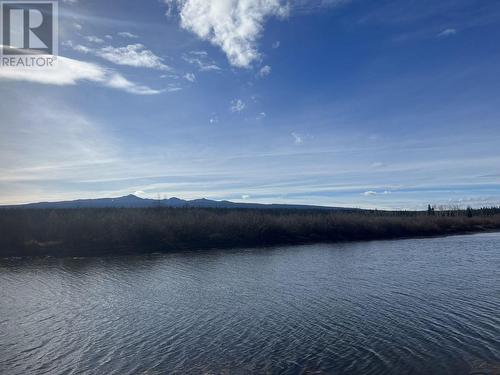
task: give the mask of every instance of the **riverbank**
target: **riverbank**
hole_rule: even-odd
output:
[[[198,249],[251,247],[316,243],[322,242],[326,243],[435,236],[500,230],[500,214],[481,215],[463,211],[457,211],[443,215],[418,212],[398,212],[360,211],[344,212],[335,211],[253,210],[211,209],[180,209],[160,208],[156,209],[79,209],[57,210],[4,210],[0,212],[0,256],[89,256],[177,251]]]

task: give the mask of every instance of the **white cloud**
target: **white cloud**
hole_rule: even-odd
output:
[[[73,25],[75,29],[79,30],[83,30],[81,29],[83,28],[81,24],[75,22]]]
[[[222,69],[215,64],[215,62],[208,57],[208,53],[204,51],[192,51],[188,54],[183,56],[184,61],[188,62],[189,64],[197,66],[200,71],[217,71]]]
[[[89,42],[93,43],[100,44],[104,43],[104,40],[96,36],[86,36],[85,39]]]
[[[118,156],[112,141],[103,130],[101,124],[93,119],[61,102],[46,98],[33,98],[23,95],[14,100],[10,98],[8,103],[1,103],[2,111],[9,119],[9,123],[0,124],[2,135],[0,142],[0,167],[2,174],[0,181],[19,182],[42,179],[57,179],[72,170],[77,173],[82,173],[86,170],[108,163]],[[29,112],[22,109],[30,108]]]
[[[139,43],[117,48],[110,46],[105,47],[95,51],[95,54],[104,59],[116,64],[137,67],[141,67],[162,70],[171,70],[171,68],[163,63],[163,59],[154,54],[151,50],[146,49],[144,45]]]
[[[174,92],[182,90],[182,88],[175,84],[172,83],[168,84],[166,89],[165,90],[165,91],[170,92]]]
[[[387,191],[380,192],[372,191],[367,191],[363,193],[362,194],[362,195],[367,196],[386,195],[393,194],[391,193],[393,192],[385,190]]]
[[[449,28],[440,32],[437,36],[440,37],[447,37],[452,36],[457,34],[457,30],[453,28]]]
[[[109,35],[105,35],[105,38],[109,40],[112,40],[113,38],[113,36],[108,34]]]
[[[184,75],[184,78],[190,82],[194,82],[196,81],[196,77],[195,74],[191,73],[186,73],[188,74]]]
[[[272,48],[274,49],[278,49],[280,46],[281,42],[280,41],[276,41],[272,44]]]
[[[135,39],[139,38],[139,36],[135,34],[128,32],[119,32],[116,34],[124,38]]]
[[[180,78],[182,78],[177,75],[178,74],[172,74],[168,73],[170,74],[161,74],[160,77],[161,78],[165,79],[168,78],[172,79],[177,80]]]
[[[172,68],[163,63],[163,59],[147,49],[141,44],[134,44],[123,47],[118,47],[108,46],[96,49],[81,45],[75,45],[70,41],[63,44],[72,48],[76,51],[83,53],[90,53],[95,55],[115,64],[120,65],[147,68],[168,71],[172,71]]]
[[[232,101],[231,102],[231,108],[230,106],[231,112],[233,112],[234,113],[243,111],[246,107],[246,104],[240,99],[236,99]]]
[[[190,54],[204,57],[208,57],[208,53],[205,51],[190,51]]]
[[[76,51],[82,53],[91,53],[92,51],[92,49],[82,45],[76,45],[74,46],[70,46]]]
[[[119,74],[115,73],[116,74],[111,75],[106,82],[107,86],[118,89],[123,90],[130,93],[142,95],[150,95],[160,93],[165,90],[155,90],[145,86],[136,85],[136,84],[129,81],[126,78]]]
[[[69,85],[75,85],[82,81],[88,81],[98,83],[102,85],[135,94],[146,95],[159,94],[163,90],[157,90],[141,85],[136,84],[128,80],[120,74],[110,69],[107,69],[95,63],[86,62],[58,56],[56,66],[52,68],[41,69],[13,67],[3,67],[0,70],[0,80],[24,81],[50,85],[56,85],[60,86]]]
[[[252,197],[250,196],[251,195],[245,194],[240,197],[244,200],[250,199]]]
[[[237,67],[248,68],[256,61],[260,60],[261,56],[259,52],[257,43],[263,31],[266,20],[271,17],[286,18],[291,11],[298,12],[309,12],[327,7],[337,6],[349,2],[349,0],[221,0],[163,0],[168,6],[167,15],[171,16],[175,13],[180,15],[181,27],[195,34],[200,38],[220,47],[227,56],[231,64]],[[279,41],[274,43],[273,48],[279,48]]]
[[[291,135],[293,137],[294,141],[294,143],[298,145],[303,143],[303,139],[302,136],[295,132],[292,132]]]
[[[262,112],[258,114],[256,118],[257,120],[261,120],[265,118],[266,118],[267,114],[264,112]]]
[[[68,40],[63,42],[62,41],[62,46],[68,47],[78,52],[83,53],[88,53],[92,52],[92,49],[88,47],[81,45],[75,45],[72,40]]]
[[[289,8],[283,0],[164,0],[169,7],[169,13],[174,8],[180,13],[181,27],[192,32],[202,39],[209,41],[222,49],[227,56],[231,64],[237,67],[249,68],[253,62],[260,59],[260,54],[257,48],[257,43],[263,30],[263,26],[267,18],[274,16],[283,18],[287,16]]]
[[[266,65],[260,69],[259,74],[260,77],[264,77],[270,75],[272,70],[271,66],[267,65]]]

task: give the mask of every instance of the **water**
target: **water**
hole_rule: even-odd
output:
[[[44,374],[274,374],[468,374],[471,363],[500,364],[500,233],[444,238],[226,251],[198,252],[179,254],[89,259],[0,259],[0,374]]]

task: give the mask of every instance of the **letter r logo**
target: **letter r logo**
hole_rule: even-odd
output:
[[[0,1],[1,5],[0,29],[2,49],[3,54],[11,55],[28,54],[44,54],[55,55],[57,52],[57,2],[53,1]]]

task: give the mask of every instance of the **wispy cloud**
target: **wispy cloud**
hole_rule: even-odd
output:
[[[192,51],[183,56],[183,60],[190,64],[195,66],[201,71],[207,72],[208,71],[220,71],[221,69],[215,62],[208,57],[208,53],[204,51]]]
[[[107,87],[118,89],[129,93],[141,95],[148,95],[159,94],[163,90],[158,90],[131,82],[119,73],[110,69],[105,68],[97,64],[72,59],[61,56],[58,56],[56,67],[44,69],[34,69],[18,67],[3,67],[0,70],[0,80],[24,81],[42,84],[63,86],[68,85],[75,85],[78,83],[86,81],[97,83]]]
[[[231,101],[231,105],[230,110],[234,113],[241,112],[246,108],[246,104],[240,99],[236,99]]]
[[[171,70],[170,67],[163,63],[163,59],[155,54],[151,51],[145,48],[145,46],[141,44],[134,44],[122,47],[117,48],[110,46],[105,47],[97,51],[96,54],[104,59],[119,65],[124,65],[162,70]]]
[[[210,118],[209,121],[210,124],[215,124],[219,122],[219,119],[217,113],[213,113]]]
[[[371,164],[371,167],[374,168],[382,168],[386,166],[384,163],[380,162],[375,162]]]
[[[121,75],[116,73],[111,75],[107,81],[106,80],[106,85],[110,87],[118,89],[123,90],[130,93],[142,95],[151,95],[158,94],[165,91],[178,91],[176,90],[158,90],[152,89],[146,86],[141,85],[137,85],[131,82]]]
[[[453,28],[448,28],[438,33],[437,37],[447,37],[452,36],[457,34],[457,30]]]
[[[259,70],[259,75],[261,78],[267,76],[271,74],[272,70],[271,66],[267,65],[266,65]]]
[[[138,39],[139,37],[139,36],[130,32],[125,31],[123,32],[119,32],[116,34],[120,36],[120,37],[132,39]]]
[[[59,101],[54,101],[50,99],[32,98],[28,96],[17,96],[14,101],[11,97],[8,102],[0,105],[1,110],[9,119],[9,124],[4,123],[0,124],[2,135],[0,142],[0,167],[2,171],[0,182],[12,182],[19,183],[41,179],[56,179],[76,173],[85,173],[86,167],[92,168],[108,163],[117,158],[117,149],[100,128],[100,124],[79,111]],[[26,107],[30,107],[29,111],[21,110]]]
[[[370,190],[362,193],[362,195],[367,197],[371,196],[384,195],[388,195],[392,193],[392,192],[387,190],[380,192],[375,191],[371,190]]]
[[[184,75],[184,78],[190,82],[194,82],[196,81],[196,77],[195,74],[191,73],[188,73]]]
[[[299,134],[295,132],[292,132],[291,135],[293,138],[295,144],[298,145],[302,144],[303,142],[303,137]]]
[[[92,36],[87,36],[83,37],[86,38],[84,39],[91,43],[101,44],[104,43],[104,40],[96,36],[94,36],[90,35]]]
[[[74,45],[70,42],[65,43],[76,51],[83,53],[89,53],[102,58],[108,61],[118,65],[146,68],[166,71],[170,71],[173,69],[164,63],[162,58],[158,56],[141,44],[140,43],[128,45],[124,47],[119,47],[107,46],[100,48],[92,48],[81,45]]]
[[[353,0],[294,0],[290,2],[290,6],[293,12],[303,12],[308,13],[320,10],[324,8],[335,7],[343,5],[351,2]]]

